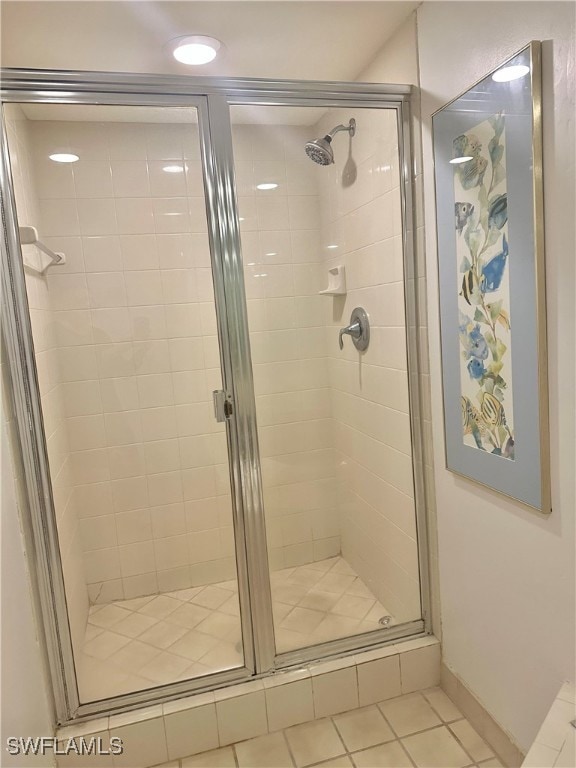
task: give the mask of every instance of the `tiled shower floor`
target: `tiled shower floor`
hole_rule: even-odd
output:
[[[242,665],[241,633],[236,581],[214,584],[91,607],[82,654],[78,662],[78,677],[81,701],[85,702],[216,672]],[[379,628],[378,619],[388,613],[344,559],[338,557],[272,573],[271,577],[277,651],[281,652]]]

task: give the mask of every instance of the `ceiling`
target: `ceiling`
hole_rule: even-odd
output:
[[[355,80],[387,40],[419,3],[398,1],[385,2],[356,0],[275,2],[270,0],[244,1],[213,0],[206,2],[161,0],[153,2],[134,0],[53,1],[2,0],[0,7],[2,25],[1,38],[1,62],[4,67],[134,72],[214,76],[322,80]],[[224,45],[224,51],[215,61],[192,69],[176,62],[164,48],[168,41],[187,34],[202,34],[217,37]]]
[[[123,0],[53,1],[2,0],[0,4],[1,26],[1,64],[5,67],[129,72],[280,79],[329,80],[354,81],[374,58],[386,41],[417,6],[417,2],[344,0],[277,2],[268,0],[192,2]],[[190,109],[129,107],[101,105],[61,104],[32,104],[23,106],[25,116],[33,120],[151,122],[196,122],[195,111]],[[316,125],[326,108],[276,107],[232,107],[232,122],[237,123],[301,125]],[[224,50],[213,63],[191,68],[176,62],[165,47],[170,39],[193,33],[214,36],[224,44]]]

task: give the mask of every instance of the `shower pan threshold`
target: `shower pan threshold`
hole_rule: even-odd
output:
[[[363,707],[403,695],[432,688],[440,684],[440,644],[436,636],[427,635],[406,639],[381,647],[330,660],[321,660],[250,681],[237,683],[212,691],[204,692],[117,714],[101,715],[60,728],[55,735],[61,744],[73,739],[100,737],[107,741],[112,737],[121,738],[126,752],[122,764],[140,768],[148,768],[275,731],[300,723]]]
[[[119,695],[240,667],[243,663],[237,581],[227,581],[214,584],[91,606],[82,652],[78,661],[78,681],[81,700],[86,702]],[[277,651],[281,653],[336,639],[381,629],[380,618],[389,617],[389,612],[376,598],[343,557],[336,557],[276,571],[271,574],[271,582]],[[391,616],[386,626],[396,623]]]

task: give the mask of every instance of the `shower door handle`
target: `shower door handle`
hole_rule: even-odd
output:
[[[233,412],[232,397],[223,390],[213,390],[213,396],[214,412],[216,421],[220,423],[224,422],[231,416]]]

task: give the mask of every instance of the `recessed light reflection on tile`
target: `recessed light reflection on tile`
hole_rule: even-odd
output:
[[[264,191],[276,189],[278,186],[278,184],[270,182],[271,183],[262,183],[257,185],[257,189],[260,190]]]
[[[54,153],[48,156],[52,161],[60,163],[73,163],[79,161],[79,156],[73,153]]]

